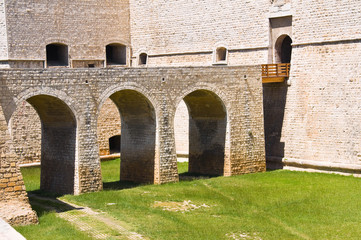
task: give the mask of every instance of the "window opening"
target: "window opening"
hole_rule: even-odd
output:
[[[224,61],[226,61],[227,51],[227,49],[223,47],[219,47],[221,48],[217,48],[216,52],[217,56],[217,62]]]
[[[120,153],[121,147],[121,135],[116,135],[110,138],[109,139],[109,148],[110,154],[116,153]]]
[[[119,44],[110,44],[106,46],[106,57],[107,65],[126,65],[126,46]]]
[[[148,56],[146,53],[141,53],[139,56],[139,65],[146,65],[147,64],[147,60]]]
[[[63,44],[50,44],[46,46],[46,52],[47,66],[68,66],[68,46]]]

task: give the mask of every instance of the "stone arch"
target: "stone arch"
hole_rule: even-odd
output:
[[[40,189],[59,194],[74,194],[76,185],[78,186],[76,170],[77,158],[77,118],[72,108],[56,94],[49,94],[50,91],[35,89],[32,91],[28,90],[20,94],[16,101],[17,105],[24,100],[31,104],[39,116],[41,123],[41,178]],[[64,95],[64,93],[59,95]]]
[[[284,35],[279,36],[276,41],[275,44],[275,62],[278,63],[290,63],[291,59],[292,49],[291,43],[292,45],[292,40],[290,36],[286,34],[282,34]]]
[[[222,100],[214,91],[200,88],[201,89],[193,89],[187,92],[183,95],[183,99],[187,106],[189,114],[189,172],[191,173],[211,175],[224,175],[229,161],[228,156],[229,147],[228,114],[226,106]],[[181,100],[177,101],[178,105]]]
[[[107,96],[113,101],[118,108],[121,118],[121,159],[120,180],[124,180],[129,181],[145,183],[154,183],[155,179],[155,164],[158,162],[156,154],[156,147],[160,145],[156,143],[158,138],[157,135],[157,122],[155,105],[152,102],[147,96],[135,88],[124,88],[118,89],[107,90],[100,101],[98,110],[104,102]]]
[[[158,103],[154,97],[148,94],[151,90],[145,87],[135,83],[129,83],[124,86],[114,85],[113,85],[109,87],[103,91],[99,98],[97,110],[97,114],[98,114],[103,105],[108,98],[113,94],[120,91],[127,90],[133,90],[140,93],[141,94],[147,99],[154,108],[157,116],[159,115]],[[179,101],[182,99],[181,97]]]
[[[19,93],[14,100],[15,104],[15,106],[18,106],[21,102],[25,101],[30,98],[39,95],[47,95],[58,99],[68,106],[76,119],[77,122],[79,122],[79,111],[78,107],[73,103],[77,102],[71,97],[64,92],[60,90],[48,87],[33,87],[26,89],[26,90]],[[16,109],[12,109],[12,113],[14,110]]]

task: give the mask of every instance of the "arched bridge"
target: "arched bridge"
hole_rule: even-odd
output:
[[[261,171],[265,171],[265,162],[261,66],[246,66],[244,67],[204,67],[156,68],[88,69],[13,69],[0,71],[0,98],[1,150],[0,179],[3,183],[0,187],[0,195],[14,198],[25,195],[21,175],[11,145],[7,125],[18,104],[24,101],[29,102],[37,112],[41,120],[42,130],[41,188],[50,192],[78,194],[102,189],[101,172],[97,140],[97,122],[99,110],[106,99],[111,98],[118,108],[121,115],[122,147],[121,179],[145,183],[162,183],[178,181],[177,162],[174,135],[174,119],[175,111],[179,103],[184,99],[189,111],[189,170],[194,173],[223,175],[227,176]]]

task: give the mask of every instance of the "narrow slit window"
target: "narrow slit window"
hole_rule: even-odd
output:
[[[222,62],[226,61],[227,53],[227,49],[223,47],[219,47],[221,48],[217,48],[216,52],[217,58],[216,57],[217,61],[218,62]]]
[[[141,53],[139,56],[139,65],[146,65],[147,64],[147,60],[148,56],[146,53]]]

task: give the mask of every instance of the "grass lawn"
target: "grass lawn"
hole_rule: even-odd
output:
[[[102,169],[105,191],[85,194],[78,196],[67,195],[60,198],[105,212],[127,223],[135,231],[152,239],[305,239],[361,239],[361,179],[336,175],[283,171],[278,171],[230,177],[221,177],[178,182],[161,185],[138,185],[119,182],[119,160],[102,162]],[[35,226],[16,228],[29,239],[51,239],[38,235],[31,235],[32,229],[36,232],[49,231],[49,227],[61,220],[47,212],[41,211],[40,225]],[[27,169],[23,172],[27,189],[35,190],[36,186],[31,183],[32,175],[28,176]],[[61,222],[59,226],[69,230],[63,230],[64,234],[73,231],[78,234],[67,222]],[[180,163],[180,172],[185,172],[187,168],[187,163]],[[75,237],[65,237],[62,239],[87,239],[85,235]],[[55,230],[48,235],[56,239],[60,233]]]

